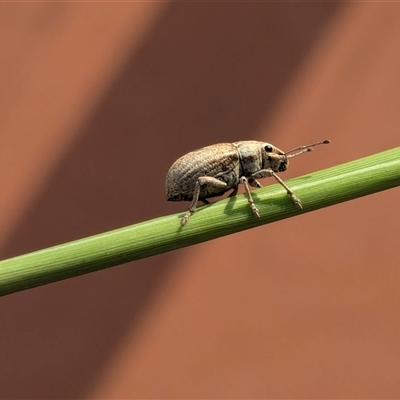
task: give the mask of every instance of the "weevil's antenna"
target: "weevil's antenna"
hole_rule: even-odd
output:
[[[285,153],[288,159],[299,155],[306,152],[312,151],[315,146],[323,144],[329,144],[330,142],[330,140],[324,140],[308,145],[300,146],[293,149]],[[293,154],[289,154],[293,152],[297,152]]]

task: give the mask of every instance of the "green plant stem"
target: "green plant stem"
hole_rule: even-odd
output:
[[[303,211],[296,208],[282,187],[276,184],[252,191],[253,198],[261,214],[260,220],[253,216],[245,195],[239,195],[199,208],[191,217],[185,227],[180,227],[180,219],[184,212],[162,217],[31,253],[0,261],[0,295],[3,295],[95,271],[195,244],[332,205],[391,188],[400,185],[400,146],[387,151],[290,180],[286,182],[296,195],[302,201]],[[188,203],[182,203],[183,210],[187,207]]]

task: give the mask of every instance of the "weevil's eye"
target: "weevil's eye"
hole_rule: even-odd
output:
[[[264,148],[266,152],[270,152],[269,153],[273,151],[273,147],[270,145],[266,145]]]

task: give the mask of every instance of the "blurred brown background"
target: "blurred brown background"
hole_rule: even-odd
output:
[[[0,8],[0,166],[1,258],[5,258],[186,209],[187,203],[166,203],[164,189],[165,174],[173,161],[184,153],[211,143],[249,139],[266,140],[285,150],[328,137],[332,144],[293,161],[284,180],[398,146],[400,123],[400,3],[168,3],[41,3],[1,3]],[[0,398],[242,398],[292,397],[301,398],[400,397],[400,260],[398,210],[398,188],[204,244],[0,298]]]

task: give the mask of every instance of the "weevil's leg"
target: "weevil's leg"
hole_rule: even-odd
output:
[[[249,203],[253,213],[259,218],[260,218],[260,216],[259,211],[254,202],[252,198],[250,189],[249,187],[247,178],[243,176],[243,177],[240,178],[240,183],[242,183],[243,184],[245,188],[245,192]]]
[[[226,183],[212,177],[199,177],[196,183],[195,188],[193,194],[193,198],[188,210],[181,220],[181,226],[185,226],[188,220],[195,210],[198,202],[201,189],[204,185],[219,189],[222,191],[228,187]],[[201,201],[208,203],[207,199],[202,199]]]
[[[274,177],[276,181],[284,187],[287,193],[290,197],[294,204],[301,209],[303,209],[301,202],[284,182],[272,169],[265,169],[257,172],[252,175],[253,179],[257,178]]]
[[[230,193],[228,197],[231,197],[236,196],[236,195],[238,191],[238,186],[236,186],[236,189],[235,187],[231,193]]]
[[[195,188],[193,194],[193,198],[188,210],[182,218],[181,221],[181,225],[182,227],[186,225],[190,216],[194,213],[198,200],[200,192],[201,186],[199,180],[195,183]]]
[[[256,179],[250,178],[248,180],[249,185],[253,187],[261,188],[262,186]]]
[[[284,182],[276,173],[272,171],[272,175],[277,181],[279,183],[286,189],[287,193],[290,197],[293,202],[298,208],[303,209],[303,207],[299,198],[297,198],[293,192],[291,190]]]

